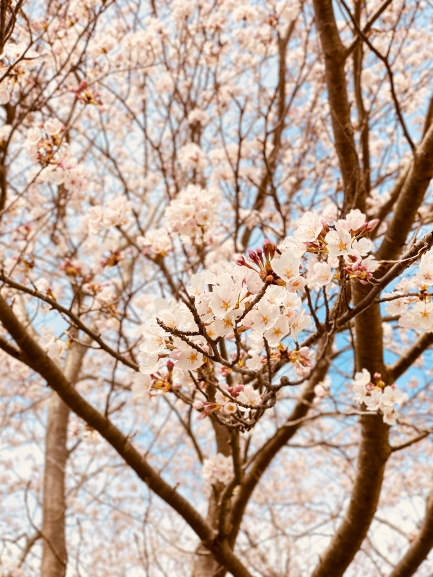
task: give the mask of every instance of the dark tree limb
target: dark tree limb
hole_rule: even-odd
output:
[[[61,370],[47,355],[39,345],[29,334],[17,318],[4,298],[0,296],[0,321],[21,349],[29,363],[47,382],[69,408],[100,434],[147,485],[150,489],[177,512],[194,531],[209,550],[222,565],[236,577],[252,577],[249,572],[234,554],[227,541],[217,541],[215,532],[189,502],[172,487],[152,468],[144,457],[134,446],[127,437],[112,423],[110,419],[99,412],[83,398],[66,378]]]

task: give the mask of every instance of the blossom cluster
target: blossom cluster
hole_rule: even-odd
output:
[[[47,354],[54,360],[59,361],[63,354],[67,346],[66,342],[56,338],[55,332],[53,327],[49,327],[41,326],[41,333],[40,344],[43,350],[47,351]]]
[[[361,405],[364,404],[368,411],[382,411],[384,422],[390,425],[395,424],[398,418],[399,413],[394,406],[401,405],[405,400],[405,395],[394,385],[386,386],[379,373],[375,373],[372,381],[371,376],[368,370],[364,368],[361,372],[356,372],[352,390],[355,395],[355,402]]]
[[[214,484],[218,483],[228,484],[233,474],[233,468],[232,459],[220,453],[218,453],[207,459],[205,459],[203,464],[202,475],[205,481],[210,484]]]
[[[237,384],[235,387],[230,386],[223,382],[219,386],[221,390],[218,390],[215,395],[215,402],[204,402],[198,400],[194,402],[194,408],[198,410],[202,410],[199,419],[203,419],[216,410],[218,410],[225,415],[235,414],[239,410],[244,416],[248,417],[251,409],[260,405],[262,398],[259,392],[250,385]]]
[[[218,221],[218,214],[217,210],[220,199],[220,193],[216,188],[204,189],[196,185],[189,185],[186,189],[182,190],[176,198],[170,202],[165,212],[164,225],[167,230],[171,233],[176,233],[184,237],[200,240],[201,236],[211,231],[216,225]]]
[[[311,318],[303,306],[301,293],[307,285],[312,289],[329,291],[333,280],[339,280],[341,274],[367,284],[378,264],[372,256],[367,256],[373,244],[365,235],[374,228],[377,222],[367,222],[364,214],[354,209],[347,216],[331,225],[312,212],[307,213],[299,222],[293,236],[286,238],[279,248],[266,239],[262,249],[250,250],[247,257],[238,257],[236,263],[229,263],[193,275],[187,290],[192,304],[190,308],[184,303],[173,303],[170,307],[160,310],[151,326],[143,331],[144,342],[140,346],[140,372],[147,377],[139,383],[150,395],[152,390],[170,390],[170,378],[162,377],[160,372],[169,357],[178,371],[196,371],[212,358],[212,348],[220,338],[238,342],[245,337],[245,349],[232,354],[233,363],[250,371],[260,371],[266,363],[284,356],[286,362],[292,365],[299,377],[307,378],[313,366],[309,348],[296,346],[292,351],[282,342],[289,337],[297,344],[299,334],[311,325]],[[217,410],[226,415],[242,412],[247,418],[252,408],[261,405],[262,397],[251,385],[237,384],[230,385],[218,383],[215,399],[195,401],[195,409],[200,410],[202,419]],[[214,201],[194,185],[168,207],[165,224],[182,233],[185,226],[197,227],[197,215],[204,210],[208,212],[208,204]],[[223,376],[232,370],[228,364],[219,370]],[[193,219],[194,224],[184,223]]]
[[[181,166],[184,170],[191,168],[197,170],[203,170],[207,165],[207,161],[205,153],[201,149],[197,144],[193,143],[188,143],[179,150],[179,162]]]
[[[137,243],[143,247],[146,254],[150,252],[155,255],[159,255],[164,256],[173,248],[171,239],[165,228],[161,228],[157,229],[153,229],[147,232],[145,236],[139,236],[137,239]]]
[[[348,277],[356,279],[364,285],[368,282],[379,265],[373,256],[367,254],[373,249],[373,242],[365,236],[376,227],[378,220],[367,222],[365,215],[358,208],[349,212],[345,219],[341,219],[330,225],[313,212],[307,212],[298,222],[298,226],[293,235],[285,239],[279,248],[282,252],[281,259],[281,264],[274,264],[273,268],[286,282],[291,283],[299,281],[299,274],[296,269],[296,264],[300,264],[300,258],[307,253],[311,253],[306,268],[307,272],[304,283],[315,289],[327,285],[335,278],[331,269],[340,269],[340,256],[344,259],[344,270]]]
[[[32,161],[41,164],[43,169],[32,172],[32,178],[36,177],[36,182],[45,182],[57,185],[63,185],[69,191],[75,193],[81,192],[86,188],[88,175],[84,166],[77,163],[76,159],[72,157],[67,143],[62,142],[62,134],[66,128],[63,125],[57,118],[49,119],[42,125],[38,125],[34,126],[27,131],[26,139],[24,143],[24,147],[27,151]]]
[[[101,231],[116,226],[124,226],[128,224],[129,220],[129,215],[131,211],[131,202],[124,197],[119,195],[108,203],[105,208],[99,205],[91,207],[89,211],[88,221],[89,233],[92,234],[96,234]]]
[[[423,330],[429,332],[433,332],[433,304],[431,301],[431,295],[428,291],[429,287],[433,285],[433,252],[431,250],[422,256],[417,273],[412,279],[404,279],[397,288],[405,288],[406,290],[396,290],[391,293],[383,293],[383,297],[386,301],[385,311],[388,315],[395,316],[399,316],[399,326],[403,328],[415,330]],[[418,291],[414,293],[407,292],[408,289],[414,289]]]
[[[39,55],[36,51],[29,48],[24,42],[17,44],[11,42],[7,42],[4,48],[3,52],[0,56],[0,73],[3,78],[0,84],[0,104],[4,105],[9,103],[12,97],[14,88],[19,79],[25,78],[29,71],[35,64],[35,62]],[[6,70],[8,73],[4,74]]]

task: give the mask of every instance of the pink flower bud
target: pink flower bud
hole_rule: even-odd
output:
[[[275,253],[276,249],[276,245],[271,241],[268,239],[266,239],[263,244],[263,250],[267,259],[270,260],[274,258]]]
[[[196,400],[195,402],[194,400],[193,407],[194,409],[199,410],[203,408],[204,407],[204,403],[202,401]]]
[[[232,372],[230,368],[226,367],[220,367],[219,371],[222,376],[225,377]]]
[[[173,361],[169,360],[167,362],[167,368],[169,372],[173,372],[172,371],[174,367],[174,365]]]
[[[374,230],[374,228],[378,225],[379,221],[379,219],[374,219],[370,221],[369,220],[367,230],[370,231]]]
[[[260,263],[259,259],[258,259],[257,255],[253,250],[249,249],[248,252],[249,257],[255,264],[259,265]]]

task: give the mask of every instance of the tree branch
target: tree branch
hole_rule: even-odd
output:
[[[386,259],[396,259],[399,255],[410,231],[418,210],[424,199],[428,187],[433,176],[433,125],[431,125],[422,141],[418,147],[407,177],[405,180],[396,204],[393,217],[386,232],[385,237],[377,253],[377,258],[381,260]]]
[[[407,352],[396,361],[393,365],[388,368],[389,381],[390,383],[395,381],[406,372],[406,371],[421,355],[425,351],[433,344],[433,333],[424,333],[410,348]]]
[[[366,34],[370,31],[374,23],[382,14],[386,9],[392,2],[394,0],[385,0],[383,3],[369,19],[368,19],[366,24],[362,30],[363,33]],[[348,48],[346,52],[346,58],[350,56],[353,51],[360,42],[361,40],[359,35],[352,43]]]
[[[223,565],[236,577],[251,577],[250,573],[233,553],[226,541],[218,542],[214,531],[190,503],[165,481],[159,475],[122,432],[106,417],[100,413],[82,397],[66,378],[59,367],[50,359],[37,342],[32,339],[26,330],[21,324],[4,298],[0,296],[0,321],[25,354],[37,372],[46,380],[48,384],[73,411],[91,427],[100,433],[103,437],[146,484],[154,492],[177,512],[194,531],[219,562]]]
[[[354,132],[351,122],[345,70],[345,63],[347,56],[347,51],[340,38],[332,4],[332,0],[313,0],[316,26],[320,36],[321,44],[325,59],[325,76],[328,93],[328,100],[331,113],[335,147],[339,160],[345,195],[343,212],[354,203],[359,191],[360,177],[360,168],[354,138]],[[363,209],[363,199],[359,199],[359,208]]]
[[[421,564],[427,557],[433,546],[433,490],[431,490],[426,502],[426,511],[424,520],[420,531],[406,553],[400,561],[394,568],[388,577],[410,577],[414,575]]]

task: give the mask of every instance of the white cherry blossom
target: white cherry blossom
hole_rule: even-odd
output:
[[[284,316],[280,316],[276,322],[274,323],[272,327],[265,331],[264,336],[268,342],[270,347],[277,347],[283,338],[289,333],[290,329],[290,324],[288,318]]]
[[[318,214],[311,212],[306,212],[303,216],[298,222],[298,226],[293,235],[298,239],[303,242],[313,242],[316,240],[323,228],[322,221]]]
[[[329,256],[332,258],[342,255],[347,255],[350,249],[351,249],[352,239],[350,232],[349,232],[337,224],[336,227],[337,230],[331,231],[325,236],[325,240],[328,246]]]
[[[283,252],[279,259],[275,258],[272,261],[272,268],[283,280],[287,282],[295,278],[299,277],[299,267],[301,262],[299,257],[295,257],[290,251],[285,251],[287,252]]]

